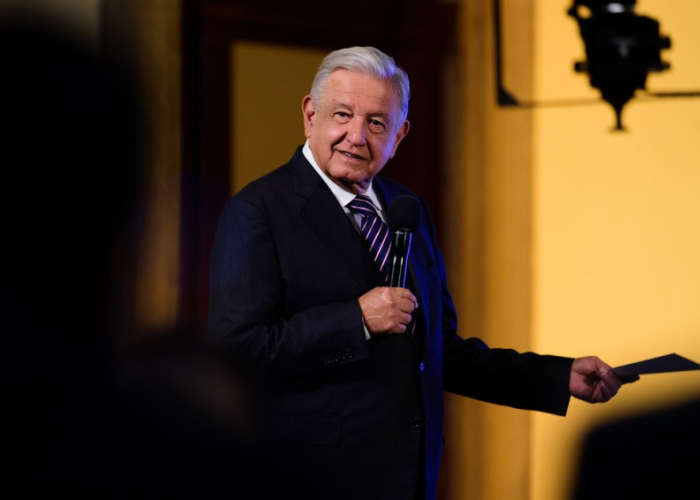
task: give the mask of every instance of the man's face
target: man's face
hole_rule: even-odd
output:
[[[305,132],[312,153],[321,170],[337,184],[347,190],[357,194],[364,193],[371,181],[394,155],[400,142],[408,132],[410,122],[399,123],[401,106],[398,95],[392,84],[384,80],[344,70],[336,70],[329,77],[320,103],[314,103],[309,95],[305,97],[302,104]]]

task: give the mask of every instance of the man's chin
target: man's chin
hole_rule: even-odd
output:
[[[369,181],[365,178],[360,179],[356,176],[349,176],[336,176],[332,177],[335,183],[347,191],[351,192],[355,194],[361,194],[365,192],[371,183],[371,178]]]

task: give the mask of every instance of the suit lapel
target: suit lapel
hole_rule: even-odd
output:
[[[347,215],[326,185],[303,155],[300,147],[289,163],[292,175],[292,188],[296,195],[306,198],[300,215],[313,231],[317,237],[328,249],[331,255],[347,270],[349,278],[354,280],[364,291],[381,285],[379,272],[369,253],[361,236],[352,225]],[[427,324],[424,315],[428,312],[421,294],[419,277],[413,257],[409,254],[408,280],[411,291],[416,295],[419,305],[417,321],[419,326]],[[380,178],[375,178],[374,186],[380,200],[383,204],[386,214],[391,202],[395,196]],[[408,334],[401,336],[414,345],[415,349],[420,349],[420,336],[427,334],[427,329],[420,328],[420,335]]]
[[[304,157],[300,147],[290,163],[292,175],[293,189],[296,194],[306,199],[301,216],[313,231],[317,237],[328,249],[331,255],[348,271],[349,277],[364,289],[368,289],[373,284],[372,273],[378,274],[370,257],[364,246],[364,242],[353,226],[348,217],[336,199],[323,181]]]

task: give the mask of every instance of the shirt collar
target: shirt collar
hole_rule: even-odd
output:
[[[345,190],[332,181],[319,167],[314,158],[307,140],[302,150],[305,157],[329,188],[341,206],[347,211],[346,205],[352,201],[356,196],[355,194]],[[373,184],[371,182],[369,188],[362,194],[369,196],[378,211],[381,215],[383,209],[373,188]]]

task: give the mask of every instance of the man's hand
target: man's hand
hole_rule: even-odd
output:
[[[359,298],[359,303],[366,328],[372,335],[387,334],[403,334],[411,320],[411,314],[418,306],[417,299],[408,289],[397,287],[378,287],[371,290]]]
[[[615,375],[611,367],[595,356],[574,359],[570,377],[570,393],[577,398],[592,403],[597,403],[606,402],[616,395],[621,386],[625,383],[636,381],[640,377],[627,378],[623,379]]]

